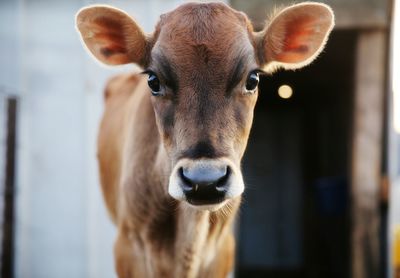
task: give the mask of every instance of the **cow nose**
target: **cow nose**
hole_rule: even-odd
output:
[[[219,203],[223,201],[228,188],[228,182],[231,171],[229,167],[224,165],[225,166],[206,165],[202,164],[189,167],[183,167],[179,169],[179,174],[182,181],[182,189],[189,203],[196,205],[203,205]]]

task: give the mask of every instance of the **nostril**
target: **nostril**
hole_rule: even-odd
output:
[[[186,176],[185,177],[185,172],[183,168],[181,166],[178,171],[180,177],[183,182],[183,188],[185,191],[189,191],[193,190],[194,185],[190,179]]]
[[[225,175],[219,179],[216,183],[216,189],[219,191],[224,191],[227,184],[229,178],[231,174],[231,168],[228,166],[227,165]]]

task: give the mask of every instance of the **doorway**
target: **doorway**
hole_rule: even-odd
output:
[[[246,187],[239,219],[237,277],[349,277],[350,240],[349,205],[348,199],[351,150],[351,139],[353,104],[353,93],[356,31],[334,31],[325,50],[313,64],[297,72],[280,71],[271,76],[263,77],[260,84],[259,99],[255,112],[255,118],[247,150],[243,162]],[[281,85],[288,85],[292,90],[292,96],[279,96],[278,92]]]

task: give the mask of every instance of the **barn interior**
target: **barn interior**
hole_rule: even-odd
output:
[[[238,256],[237,277],[349,277],[349,246],[350,242],[349,209],[350,157],[352,128],[354,73],[356,31],[344,30],[332,34],[327,48],[313,64],[295,72],[281,70],[272,75],[262,77],[252,131],[243,164],[245,178],[247,186],[238,224]],[[279,93],[279,88],[284,85],[290,86],[293,95],[283,93]]]

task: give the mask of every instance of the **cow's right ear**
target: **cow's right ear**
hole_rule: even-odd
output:
[[[108,65],[118,65],[130,63],[135,63],[142,67],[145,64],[146,52],[148,41],[145,34],[137,23],[126,13],[118,9],[108,6],[103,5],[99,6],[97,5],[84,8],[79,11],[76,16],[76,27],[79,32],[84,43],[89,51],[100,61]]]
[[[322,50],[334,25],[334,15],[332,9],[328,6],[321,3],[305,2],[285,8],[277,14],[261,33],[258,39],[258,46],[257,50],[265,71],[271,71],[278,67],[282,67],[286,69],[298,69],[312,62]]]

